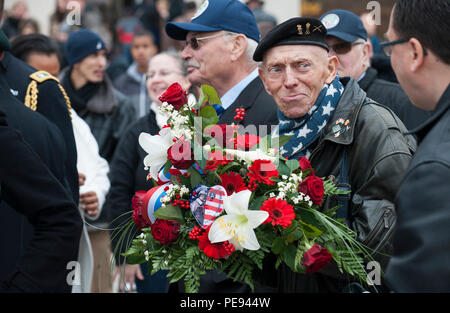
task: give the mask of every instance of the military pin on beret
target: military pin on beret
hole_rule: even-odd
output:
[[[262,61],[265,52],[271,48],[276,46],[287,45],[315,45],[323,48],[329,51],[328,46],[325,41],[327,32],[326,28],[318,18],[297,17],[288,20],[278,25],[269,32],[261,41],[257,47],[253,56],[253,59],[258,62]]]

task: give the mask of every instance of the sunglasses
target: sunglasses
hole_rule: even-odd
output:
[[[219,33],[219,34],[209,36],[201,37],[193,37],[186,41],[186,47],[189,46],[194,50],[200,49],[199,48],[199,41],[209,39],[218,37],[223,35],[223,33]]]
[[[341,42],[334,45],[328,45],[329,49],[334,51],[336,54],[341,55],[348,53],[352,48],[353,46],[361,44],[364,44],[364,42],[358,41],[354,42]]]

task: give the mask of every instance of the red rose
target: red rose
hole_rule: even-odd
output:
[[[274,198],[270,198],[264,201],[263,205],[260,209],[269,213],[268,218],[262,223],[266,224],[269,223],[273,225],[273,226],[278,225],[282,226],[284,228],[291,226],[292,222],[295,218],[295,214],[292,206],[287,203],[287,201],[279,199]]]
[[[331,262],[332,256],[327,249],[315,243],[309,250],[305,252],[303,258],[302,265],[306,267],[306,273],[310,274],[318,271],[329,264]]]
[[[324,191],[323,180],[316,176],[308,176],[299,184],[298,189],[299,192],[309,196],[310,197],[312,202],[317,205],[321,205],[323,200]]]
[[[177,110],[179,110],[183,105],[187,104],[188,100],[188,95],[178,83],[174,83],[158,98],[162,102],[166,102],[170,104]]]
[[[172,163],[175,168],[180,169],[188,169],[194,162],[194,157],[190,142],[186,141],[179,140],[167,150],[168,158]]]
[[[132,216],[133,220],[138,228],[141,230],[150,226],[144,219],[142,216],[141,212],[144,198],[147,191],[137,191],[133,197],[132,200],[132,204],[133,212]]]
[[[178,222],[173,220],[167,220],[157,219],[154,223],[150,225],[153,238],[159,242],[164,245],[168,245],[173,242],[177,240],[180,226]]]
[[[312,171],[312,167],[309,161],[305,156],[300,156],[298,160],[300,165],[299,168],[300,166],[301,171],[311,170],[308,175],[314,175],[314,172]]]
[[[249,173],[247,174],[250,178],[250,182],[257,182],[264,183],[268,185],[275,185],[275,182],[270,179],[270,178],[279,176],[279,174],[276,167],[271,161],[267,160],[261,160],[257,159],[259,160],[254,161],[252,165],[249,168]]]

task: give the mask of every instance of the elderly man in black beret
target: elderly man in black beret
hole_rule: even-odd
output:
[[[325,178],[333,177],[340,188],[348,188],[352,191],[347,198],[329,198],[325,203],[326,208],[341,204],[336,216],[345,218],[347,222],[358,234],[358,239],[377,251],[373,256],[384,267],[388,261],[384,254],[390,252],[392,234],[396,220],[395,209],[393,205],[395,195],[408,166],[415,148],[415,143],[412,137],[404,135],[406,128],[398,118],[389,110],[368,98],[352,77],[339,78],[336,72],[338,61],[336,56],[328,56],[328,47],[325,40],[327,32],[320,20],[312,18],[293,18],[275,27],[259,44],[254,54],[254,61],[262,61],[259,70],[259,74],[268,93],[273,96],[278,106],[279,134],[291,136],[289,140],[280,150],[284,156],[290,159],[305,156],[309,159],[317,176]],[[279,287],[281,292],[343,292],[352,282],[352,278],[344,276],[337,271],[337,267],[329,266],[314,274],[300,274],[292,272],[288,267],[283,267],[279,274]],[[379,291],[383,288],[375,285]]]

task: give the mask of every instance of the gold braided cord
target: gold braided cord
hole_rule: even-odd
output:
[[[29,108],[34,111],[36,111],[37,107],[37,100],[38,92],[37,83],[36,81],[32,81],[28,86],[25,98],[24,104]]]
[[[28,86],[24,102],[25,106],[26,106],[32,110],[35,111],[37,110],[37,102],[39,90],[38,89],[37,82],[33,79]],[[71,102],[67,94],[62,86],[59,83],[57,84],[65,99],[68,110],[69,115],[72,120],[71,103]]]
[[[71,106],[71,102],[65,90],[62,86],[62,85],[58,83],[58,86],[62,93],[66,101],[67,106],[70,118],[72,119]]]

